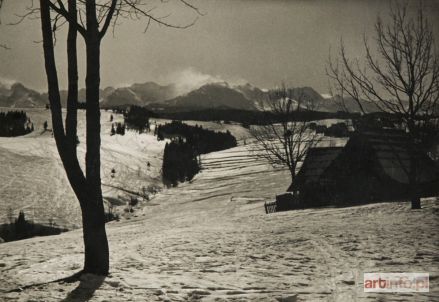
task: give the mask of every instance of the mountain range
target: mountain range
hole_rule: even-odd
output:
[[[140,83],[118,88],[108,87],[100,90],[101,108],[131,105],[146,106],[155,110],[189,111],[193,110],[218,109],[259,110],[263,108],[263,100],[267,98],[268,92],[250,84],[240,85],[231,85],[226,82],[209,83],[182,95],[174,84],[162,85],[152,82]],[[0,83],[0,107],[17,108],[34,108],[45,107],[48,102],[48,93],[41,93],[26,87],[20,83],[15,83],[10,86]],[[335,112],[342,109],[338,98],[325,98],[311,87],[293,88],[293,95],[303,96],[306,101],[301,105],[311,108],[316,111]],[[359,110],[354,100],[347,99],[344,104],[352,113]],[[66,106],[67,92],[63,89],[60,93],[62,106]],[[85,102],[85,89],[79,89],[79,102]],[[367,106],[367,111],[377,111],[371,106]]]
[[[47,102],[47,98],[45,95],[33,90],[26,87],[20,83],[14,83],[9,87],[1,83],[0,84],[0,107],[20,108],[37,107],[44,107]]]
[[[214,109],[225,108],[229,108],[245,110],[257,110],[254,100],[247,97],[237,89],[230,87],[228,83],[224,82],[218,83],[211,83],[204,85],[197,89],[193,90],[186,94],[175,97],[161,102],[157,102],[150,105],[151,108],[164,109],[168,108],[179,109],[187,109],[191,110],[216,108]]]

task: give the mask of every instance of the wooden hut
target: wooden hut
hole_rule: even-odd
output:
[[[413,147],[407,134],[398,130],[381,130],[379,131],[367,131],[357,132],[352,136],[344,147],[336,147],[314,148],[310,149],[298,174],[295,183],[290,186],[288,190],[296,193],[304,204],[311,206],[333,204],[351,204],[378,201],[385,201],[406,199],[410,196],[409,175],[410,171],[415,175],[417,192],[421,197],[436,195],[439,189],[439,166],[424,153],[415,149],[414,153],[409,152]],[[415,163],[415,169],[411,170],[411,159],[411,153]]]

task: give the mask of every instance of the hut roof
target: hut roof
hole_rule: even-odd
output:
[[[333,161],[337,158],[342,151],[344,147],[318,147],[314,148],[310,148],[299,172],[296,179],[297,183],[309,183],[318,182],[320,178]],[[289,192],[292,188],[290,185]]]
[[[410,138],[405,132],[396,130],[381,130],[379,131],[366,131],[358,133],[359,137],[371,148],[379,165],[387,176],[400,183],[409,183],[410,159]],[[429,158],[425,153],[420,150],[415,148],[416,177],[416,181],[422,183],[435,181],[439,179],[439,169],[436,163]]]
[[[338,165],[343,165],[347,158],[352,159],[364,160],[361,155],[356,153],[359,150],[367,149],[373,156],[376,159],[378,171],[376,169],[377,176],[384,176],[389,177],[395,181],[404,184],[409,184],[410,158],[410,138],[404,131],[390,129],[375,131],[364,131],[358,132],[352,137],[349,140],[345,147],[322,147],[310,148],[296,179],[296,183],[291,185],[287,191],[292,191],[299,186],[321,181],[326,171],[329,171],[331,164],[337,159]],[[424,153],[420,149],[415,149],[416,171],[416,181],[419,183],[431,183],[439,180],[439,166]]]

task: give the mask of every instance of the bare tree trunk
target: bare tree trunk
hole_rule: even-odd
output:
[[[59,87],[56,67],[51,23],[50,14],[50,9],[47,0],[40,0],[40,8],[41,20],[45,65],[48,87],[48,91],[51,113],[53,134],[55,138],[58,150],[63,150],[64,126],[63,127],[60,99]]]
[[[104,275],[108,274],[109,268],[109,254],[108,243],[105,228],[105,215],[101,190],[100,167],[100,122],[99,99],[99,51],[100,43],[97,33],[97,23],[94,32],[87,37],[87,77],[86,81],[87,107],[87,138],[86,177],[82,172],[76,155],[77,87],[76,34],[72,33],[73,28],[69,28],[68,39],[68,56],[69,68],[68,75],[69,83],[68,106],[68,113],[66,117],[66,134],[64,134],[59,89],[55,59],[49,4],[49,0],[40,0],[40,7],[43,41],[43,46],[48,87],[50,105],[54,135],[58,151],[70,183],[79,201],[82,211],[85,257],[83,272]],[[69,9],[75,10],[73,1],[69,1]]]
[[[421,209],[421,203],[420,198],[418,194],[416,188],[411,194],[411,209]]]
[[[76,156],[76,152],[72,145],[67,142],[64,132],[64,128],[62,120],[62,116],[57,72],[55,62],[54,49],[51,24],[50,15],[50,10],[47,0],[40,0],[40,7],[42,30],[45,65],[48,87],[48,91],[52,121],[52,125],[54,136],[59,154],[64,166],[69,181],[75,193],[81,201],[79,197],[83,195],[85,184],[85,179]],[[71,79],[69,75],[69,88],[70,86]],[[72,53],[71,51],[68,57],[71,57]],[[67,46],[71,47],[73,45],[70,44]]]
[[[105,221],[103,205],[101,195],[100,199],[100,203],[97,196],[92,200],[90,200],[82,210],[83,228],[85,255],[84,267],[83,272],[87,273],[91,273],[99,275],[107,275],[109,271],[109,253],[108,244],[105,227]]]
[[[100,148],[101,144],[100,133],[100,117],[99,98],[100,76],[100,44],[99,29],[96,14],[96,6],[95,1],[86,1],[87,34],[85,39],[86,45],[86,59],[87,63],[86,72],[86,120],[87,124],[86,131],[86,176],[88,191],[88,199],[86,204],[82,206],[83,229],[85,249],[85,258],[84,271],[92,273],[104,275],[108,274],[109,268],[109,254],[108,243],[105,228],[105,214],[101,189],[100,160]]]
[[[68,0],[68,10],[66,10],[63,1],[39,0],[45,65],[48,87],[48,92],[52,117],[53,132],[57,148],[71,186],[80,204],[82,212],[85,255],[84,267],[83,272],[107,275],[109,270],[109,254],[108,243],[105,228],[105,215],[101,185],[100,164],[100,117],[99,98],[100,76],[100,44],[102,39],[110,26],[115,25],[111,20],[120,12],[115,10],[117,6],[127,8],[129,18],[141,16],[146,16],[148,23],[152,21],[165,26],[175,28],[189,28],[193,23],[181,26],[173,25],[151,15],[147,11],[142,9],[143,4],[139,2],[132,3],[115,0],[108,1],[109,8],[103,17],[100,10],[98,21],[96,9],[96,0],[79,1],[73,0]],[[86,168],[85,175],[79,164],[76,147],[77,139],[78,76],[77,65],[77,35],[78,31],[84,38],[86,46],[87,67],[86,76]],[[66,20],[69,25],[67,40],[68,70],[68,89],[67,112],[64,130],[54,49],[53,34],[56,26],[52,27],[51,10]],[[77,22],[77,3],[85,5],[86,23],[85,27]],[[188,7],[200,14],[197,8],[186,2],[182,1]],[[103,26],[99,32],[100,21]],[[0,0],[0,7],[4,2]]]
[[[73,0],[68,0],[68,10],[67,12],[62,1],[40,0],[40,11],[44,56],[50,106],[52,117],[53,132],[57,148],[71,186],[80,204],[82,212],[85,258],[83,272],[104,275],[108,274],[109,268],[109,253],[108,242],[105,229],[105,213],[101,185],[100,164],[100,132],[101,128],[100,121],[99,95],[100,79],[100,47],[101,41],[111,24],[116,11],[116,5],[121,2],[112,0],[104,19],[97,17],[96,6],[96,0],[79,1]],[[85,38],[87,63],[86,78],[86,167],[85,176],[78,161],[76,148],[77,128],[78,86],[77,55],[77,31]],[[54,49],[53,36],[54,27],[52,28],[51,10],[64,17],[69,24],[67,40],[68,70],[68,89],[67,112],[64,130]],[[175,28],[187,28],[194,23],[183,26],[172,25],[150,15],[148,11],[141,10],[141,3],[127,3],[122,4],[129,9],[128,17],[142,15],[162,25]],[[85,5],[86,27],[77,22],[77,2]],[[199,13],[197,9],[184,1],[184,4]],[[99,32],[99,22],[102,22],[102,28]],[[4,2],[0,0],[0,6]]]
[[[70,22],[69,25],[67,40],[67,49],[68,71],[68,91],[67,102],[66,127],[66,133],[67,141],[73,153],[72,156],[76,157],[77,122],[78,85],[78,74],[77,51],[77,28]],[[77,9],[76,0],[68,0],[68,11],[74,21],[77,22]]]
[[[408,176],[409,188],[409,196],[411,203],[411,209],[421,209],[420,197],[418,192],[417,175],[416,147],[415,142],[416,133],[415,118],[412,113],[408,119],[407,125],[409,132],[409,144],[408,148],[409,154],[409,168],[407,172]],[[409,107],[409,111],[413,113],[413,105],[412,99],[410,96]]]
[[[409,187],[411,204],[411,208],[414,209],[421,209],[421,205],[418,187],[417,178],[417,170],[415,157],[413,153],[413,151],[410,156],[409,179]]]

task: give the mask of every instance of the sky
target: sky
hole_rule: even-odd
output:
[[[364,54],[362,40],[363,34],[373,38],[373,26],[378,15],[386,18],[391,0],[190,0],[201,11],[201,17],[177,0],[171,0],[165,4],[151,0],[151,7],[158,7],[152,12],[157,16],[169,15],[165,21],[179,25],[189,24],[196,19],[195,24],[188,29],[174,29],[152,24],[145,33],[146,20],[133,21],[121,19],[113,35],[110,31],[103,41],[101,53],[101,87],[112,86],[118,87],[151,81],[163,84],[174,82],[186,88],[214,81],[226,81],[236,84],[250,83],[261,88],[271,88],[283,82],[293,87],[310,86],[322,93],[330,91],[325,69],[330,54],[336,55],[342,37],[350,56],[355,57]],[[7,0],[1,11],[0,44],[6,44],[10,50],[0,49],[0,82],[11,82],[18,81],[33,89],[45,92],[46,86],[39,20],[27,20],[16,26],[7,25],[18,18],[13,14],[22,14],[30,0]],[[62,87],[66,86],[65,30],[59,33],[56,48],[58,72]],[[424,0],[424,5],[437,38],[439,32],[439,0]],[[79,53],[80,75],[80,87],[84,86],[84,59],[83,44],[81,40]],[[413,0],[408,4],[413,7],[420,2]]]

